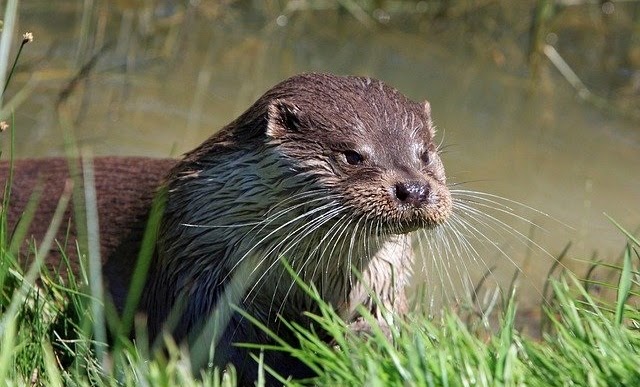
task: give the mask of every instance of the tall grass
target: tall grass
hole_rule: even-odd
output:
[[[374,327],[365,335],[352,330],[328,305],[324,304],[313,287],[302,284],[321,306],[319,315],[310,316],[314,323],[313,329],[285,322],[299,340],[299,345],[293,346],[274,337],[276,344],[268,349],[289,352],[318,372],[318,378],[305,381],[280,380],[287,385],[406,386],[509,385],[638,385],[640,381],[640,312],[637,307],[640,243],[630,235],[621,267],[614,268],[618,273],[618,283],[608,284],[617,289],[617,299],[611,302],[601,300],[584,289],[584,283],[569,273],[551,281],[554,301],[544,307],[551,324],[540,341],[522,335],[513,328],[517,310],[516,295],[512,295],[495,334],[480,334],[453,312],[447,311],[438,318],[432,318],[416,313],[403,320],[390,316],[389,331],[379,329],[373,318],[363,311],[364,319]],[[118,337],[120,344],[104,354],[106,363],[101,360],[94,349],[96,341],[92,328],[96,314],[90,312],[91,303],[96,301],[83,283],[71,273],[64,279],[40,266],[37,271],[41,280],[34,282],[33,267],[25,274],[9,247],[8,233],[4,221],[0,233],[4,237],[0,244],[1,273],[0,378],[10,385],[154,385],[231,386],[235,384],[235,373],[211,369],[192,374],[189,357],[168,341],[168,350],[160,354],[150,354],[126,337]],[[41,250],[32,245],[30,252],[36,262],[42,262]],[[318,332],[327,332],[331,340],[321,339]]]
[[[583,282],[568,274],[550,282],[552,289],[551,301],[543,306],[550,326],[540,340],[523,336],[514,328],[518,296],[512,292],[496,332],[478,332],[472,324],[448,309],[438,319],[415,312],[404,319],[389,314],[386,330],[379,327],[373,317],[362,311],[364,323],[372,328],[366,334],[353,329],[321,300],[313,286],[299,283],[320,305],[320,315],[310,315],[313,326],[307,327],[283,321],[299,342],[294,346],[271,333],[275,344],[265,349],[288,352],[317,372],[318,376],[311,380],[278,380],[287,385],[401,386],[592,385],[640,385],[640,313],[637,306],[639,281],[640,240],[621,227],[628,240],[620,266],[610,268],[618,274],[617,283],[602,284],[617,290],[615,300],[606,301],[587,291]],[[0,218],[0,378],[6,385],[87,386],[91,385],[232,386],[236,384],[235,371],[209,368],[193,372],[190,357],[166,337],[166,351],[153,352],[143,340],[131,341],[128,333],[133,327],[137,332],[136,337],[145,337],[143,324],[135,320],[134,305],[140,296],[148,261],[139,267],[134,295],[126,307],[123,319],[109,314],[102,295],[97,250],[97,215],[91,211],[82,231],[91,238],[88,247],[82,246],[93,260],[74,274],[69,265],[60,272],[50,271],[43,263],[52,246],[66,246],[53,238],[72,195],[72,187],[65,189],[48,232],[39,244],[28,243],[27,227],[33,217],[40,193],[37,189],[19,224],[10,230],[7,224],[6,213],[10,205],[11,178],[5,187]],[[85,207],[96,208],[90,164],[84,164]],[[3,80],[8,61],[0,69]],[[145,244],[152,243],[153,236],[146,235]],[[107,343],[107,330],[110,326],[111,340]],[[2,49],[0,55],[6,57],[8,50]],[[155,223],[161,211],[154,211]],[[12,72],[6,76],[8,86]],[[263,372],[271,372],[267,364]]]
[[[622,266],[614,268],[619,274],[617,302],[613,303],[598,299],[586,291],[582,282],[572,274],[566,273],[559,279],[550,280],[554,302],[545,305],[546,316],[551,322],[551,327],[540,340],[524,336],[515,330],[516,298],[512,293],[496,334],[485,335],[471,329],[468,323],[449,310],[438,319],[432,319],[417,313],[404,320],[394,320],[388,335],[376,327],[374,319],[363,311],[365,318],[374,325],[371,335],[362,336],[349,329],[330,307],[322,303],[312,286],[307,288],[321,306],[321,316],[311,316],[320,329],[330,333],[332,343],[321,340],[313,330],[293,324],[287,324],[301,342],[298,348],[278,340],[279,350],[287,351],[317,371],[320,376],[312,382],[318,385],[381,386],[439,386],[478,385],[482,386],[515,385],[547,386],[554,385],[603,386],[640,385],[640,312],[637,307],[639,273],[630,258],[638,262],[640,247],[637,239],[630,239]],[[306,384],[292,381],[291,385]]]

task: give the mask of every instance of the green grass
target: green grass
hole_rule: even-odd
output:
[[[537,340],[520,335],[514,328],[517,295],[511,295],[496,333],[481,332],[451,311],[445,311],[439,318],[428,318],[416,312],[404,320],[390,316],[390,339],[377,327],[367,336],[355,334],[327,305],[322,304],[320,316],[312,316],[314,329],[288,324],[301,342],[298,348],[281,341],[273,348],[296,356],[318,372],[318,378],[308,381],[282,381],[292,385],[400,386],[413,385],[435,386],[556,385],[640,385],[640,313],[637,307],[640,242],[624,230],[629,239],[621,265],[612,269],[618,271],[618,283],[607,284],[618,291],[614,302],[601,300],[584,289],[583,282],[568,274],[551,281],[552,299],[544,308],[551,324],[541,339]],[[11,385],[157,385],[234,386],[234,373],[208,369],[193,375],[188,357],[168,341],[169,351],[151,355],[145,346],[138,347],[125,336],[119,336],[116,344],[100,355],[100,348],[105,349],[104,343],[97,343],[93,331],[96,316],[91,305],[97,302],[86,283],[84,274],[62,278],[38,265],[24,272],[17,261],[3,215],[0,231],[0,311],[0,380],[6,380]],[[329,344],[313,333],[321,329],[327,331],[334,340]],[[36,265],[42,257],[32,245],[30,253]],[[308,293],[315,294],[314,287],[307,287]]]
[[[577,385],[581,386],[640,385],[640,312],[628,299],[637,296],[638,271],[632,267],[631,254],[637,262],[640,245],[635,240],[627,247],[623,266],[619,268],[620,279],[617,303],[610,303],[599,300],[585,291],[581,282],[569,274],[551,282],[554,302],[544,307],[552,325],[540,341],[520,335],[514,328],[516,308],[515,297],[510,298],[496,334],[480,334],[454,313],[446,312],[435,321],[415,313],[407,321],[396,320],[391,331],[391,341],[380,331],[373,331],[373,337],[367,339],[353,334],[326,304],[322,309],[322,316],[314,317],[318,325],[333,335],[334,345],[328,345],[307,329],[297,326],[291,326],[300,340],[302,348],[294,348],[282,343],[284,348],[318,371],[317,385],[382,386],[402,386],[406,385],[443,386],[478,385],[485,386],[508,385]]]
[[[293,347],[274,336],[275,346],[270,349],[289,352],[318,372],[318,378],[306,381],[282,381],[289,385],[400,386],[472,386],[521,385],[538,386],[561,385],[597,386],[640,385],[640,313],[638,309],[640,241],[621,227],[628,240],[620,265],[608,268],[617,273],[618,282],[595,284],[615,290],[617,296],[610,300],[601,299],[585,290],[585,285],[595,285],[588,280],[580,281],[569,273],[551,281],[552,295],[544,306],[549,325],[541,339],[533,339],[522,335],[513,327],[517,309],[517,294],[511,294],[495,333],[477,329],[478,324],[447,309],[436,319],[417,312],[404,319],[389,315],[390,338],[363,312],[373,327],[369,336],[357,334],[315,295],[322,313],[313,317],[313,328],[286,323],[299,340],[300,346]],[[134,319],[133,306],[142,289],[143,279],[138,280],[135,294],[122,319],[110,312],[102,297],[97,259],[97,218],[89,217],[82,231],[90,240],[81,247],[90,258],[75,275],[69,269],[64,277],[44,267],[42,253],[56,244],[51,231],[39,245],[20,251],[39,196],[37,189],[21,223],[14,229],[7,228],[5,212],[0,210],[0,379],[8,385],[63,386],[115,385],[134,386],[235,386],[235,371],[212,369],[193,372],[189,357],[167,338],[167,351],[154,352],[143,342],[132,342],[127,335],[131,328],[138,332],[137,337],[144,337],[143,325]],[[83,196],[89,211],[95,203],[90,183],[87,191],[73,194]],[[51,230],[56,230],[63,217],[60,210],[50,225]],[[8,183],[1,209],[9,207],[10,187]],[[327,331],[333,340],[329,343],[320,339],[316,332]],[[25,269],[19,262],[26,254],[31,264]],[[60,208],[65,208],[71,194],[61,197]],[[311,285],[305,288],[312,295],[317,294]],[[152,236],[146,235],[145,244],[152,244]],[[113,345],[104,343],[109,334]],[[4,87],[10,83],[12,68]],[[85,165],[85,172],[91,172],[90,165]],[[143,275],[146,270],[144,264],[139,270]]]

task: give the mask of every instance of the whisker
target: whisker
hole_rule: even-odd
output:
[[[294,224],[300,220],[305,218],[309,216],[322,211],[326,209],[325,206],[318,206],[307,211],[293,218],[288,220],[284,223],[273,230],[269,232],[246,251],[243,254],[231,268],[229,272],[233,272],[246,258],[267,240],[273,236],[278,234],[281,230],[285,229],[292,224]],[[337,205],[334,201],[326,205]],[[254,236],[248,241],[253,243]],[[259,231],[262,231],[267,224],[266,224]],[[255,234],[260,236],[259,232]]]
[[[303,225],[297,228],[276,244],[270,247],[264,254],[258,265],[253,271],[257,271],[259,266],[276,251],[278,252],[279,256],[287,257],[286,254],[290,251],[300,242],[306,237],[331,220],[342,212],[342,207],[336,207],[325,212],[319,217],[315,218],[309,223]],[[270,265],[265,269],[264,269],[262,274],[255,282],[251,290],[247,293],[247,297],[257,286],[261,280],[265,278],[271,269],[279,262],[274,258]],[[280,248],[287,243],[286,248],[280,252]],[[297,263],[293,260],[288,263],[293,266]],[[333,202],[331,205],[335,205]]]
[[[571,226],[552,216],[547,213],[528,205],[521,202],[498,195],[484,192],[478,191],[459,189],[450,190],[452,196],[459,195],[466,195],[466,197],[469,197],[488,201],[492,203],[501,206],[505,206],[497,201],[500,200],[519,206],[525,209],[541,215],[546,218],[550,219],[569,229],[573,230],[575,229]]]
[[[478,210],[466,205],[459,204],[460,208],[466,211],[466,215],[479,223],[488,227],[499,235],[501,234],[486,222],[481,221],[478,217],[482,216],[498,225],[505,231],[516,238],[521,243],[527,247],[531,247],[528,244],[532,244],[547,256],[555,260],[554,256],[538,243],[532,240],[527,236],[513,227],[501,220],[491,215]]]

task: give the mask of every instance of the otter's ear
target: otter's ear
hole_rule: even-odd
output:
[[[288,132],[296,132],[300,131],[301,125],[301,114],[299,109],[295,105],[284,100],[276,100],[271,102],[268,108],[268,116],[267,135],[274,138],[278,137]]]
[[[426,119],[426,122],[430,131],[432,136],[435,135],[435,127],[433,124],[431,116],[431,108],[430,104],[426,99],[423,103],[423,107]]]

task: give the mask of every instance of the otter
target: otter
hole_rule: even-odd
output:
[[[271,344],[269,336],[244,316],[249,315],[295,346],[295,337],[281,325],[281,319],[309,326],[308,312],[318,312],[312,297],[295,283],[297,279],[314,285],[322,299],[336,310],[347,322],[358,319],[357,306],[363,305],[384,325],[384,309],[403,314],[408,309],[405,291],[412,269],[411,232],[422,229],[431,229],[445,222],[452,210],[452,201],[446,182],[445,171],[434,140],[435,133],[429,102],[417,103],[379,80],[363,77],[322,74],[301,74],[285,80],[266,92],[250,108],[177,162],[157,161],[172,166],[158,185],[166,205],[158,229],[154,254],[139,309],[146,315],[149,335],[154,338],[167,331],[177,340],[198,346],[207,332],[214,341],[214,364],[234,363],[244,384],[256,379],[257,367],[249,350],[234,343]],[[121,311],[143,228],[130,226],[119,231],[120,244],[104,246],[105,278],[117,308]],[[100,200],[103,189],[113,191],[112,186],[98,184],[99,212],[117,212],[136,225],[150,206],[150,185],[145,183],[134,210],[112,207],[107,210]],[[283,376],[310,377],[310,370],[281,352],[266,352],[265,363]],[[99,182],[104,168],[95,168]],[[155,168],[150,180],[160,179]]]

